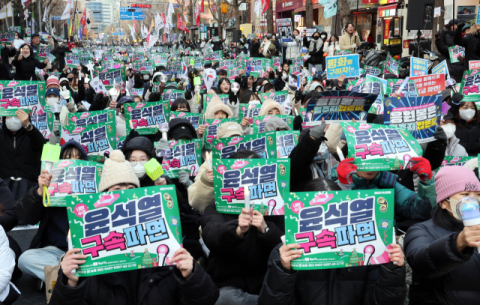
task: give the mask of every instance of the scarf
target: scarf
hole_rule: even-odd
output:
[[[317,39],[319,40],[315,40],[313,39],[310,41],[309,52],[318,51],[319,51],[323,44],[323,40],[320,38]]]

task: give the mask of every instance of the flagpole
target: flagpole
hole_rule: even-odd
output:
[[[38,22],[39,26],[39,32],[41,32],[42,25],[41,10],[41,4],[40,2],[42,1],[37,1],[38,3],[38,12],[39,24]]]

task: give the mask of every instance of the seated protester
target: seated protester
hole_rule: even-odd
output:
[[[189,204],[194,208],[200,212],[203,213],[207,205],[211,203],[214,199],[213,176],[213,171],[208,169],[208,163],[204,162],[200,168],[193,184],[188,187],[188,192]],[[217,138],[224,138],[238,136],[243,136],[243,131],[241,125],[234,122],[228,122],[220,125],[217,132]]]
[[[260,292],[267,266],[268,257],[272,249],[279,243],[284,231],[284,222],[283,217],[273,216],[264,216],[258,211],[243,209],[241,215],[221,214],[216,209],[215,204],[213,200],[206,208],[201,220],[202,236],[206,246],[210,251],[206,269],[220,290],[220,296],[217,304],[257,304],[258,295]],[[261,157],[251,150],[243,150],[237,152],[229,158],[234,159],[257,159]]]
[[[273,115],[285,115],[285,111],[282,105],[279,104],[279,103],[272,99],[267,99],[263,103],[258,115],[260,116]]]
[[[465,148],[469,156],[477,156],[480,152],[480,115],[477,110],[474,102],[467,102],[457,101],[461,105],[457,106],[452,105],[449,111],[456,119],[456,127],[455,136],[460,140],[460,144]],[[454,102],[457,98],[457,94],[454,94],[453,98]]]
[[[41,280],[40,288],[45,280],[44,266],[57,266],[61,257],[68,250],[67,237],[69,227],[68,222],[67,211],[65,207],[50,207],[46,208],[43,203],[43,193],[42,182],[51,176],[44,170],[38,178],[39,185],[29,189],[26,195],[19,201],[15,205],[14,211],[19,220],[23,221],[27,224],[34,225],[40,222],[39,228],[30,245],[29,249],[20,256],[18,266],[25,273]],[[87,153],[79,143],[74,141],[70,141],[61,146],[60,160],[83,160],[88,161]]]
[[[213,97],[208,104],[206,109],[204,113],[204,119],[216,119],[233,118],[233,113],[230,107],[224,104],[222,100],[217,97]],[[203,139],[204,134],[206,129],[206,125],[199,125],[198,132],[198,137]]]
[[[218,297],[218,290],[211,279],[195,261],[188,251],[182,248],[176,251],[171,262],[177,265],[154,268],[134,270],[80,278],[71,273],[72,269],[76,269],[85,262],[86,255],[78,254],[82,249],[70,249],[62,260],[57,281],[49,304],[53,305],[74,304],[110,305],[171,304],[214,304]],[[99,188],[100,192],[132,189],[141,186],[128,161],[126,161],[121,151],[115,150],[105,162]],[[44,181],[41,185],[48,185],[50,181]]]
[[[404,243],[407,260],[413,271],[413,275],[409,298],[411,304],[476,304],[480,296],[480,288],[478,284],[480,277],[480,257],[476,249],[480,244],[480,225],[465,226],[457,210],[459,201],[468,196],[477,201],[480,196],[480,183],[477,176],[468,168],[457,166],[447,166],[440,169],[435,176],[437,206],[433,209],[432,219],[412,226],[407,232]]]
[[[133,98],[129,96],[122,96],[119,100],[116,106],[116,137],[122,137],[126,136],[126,129],[125,112],[125,108],[124,104],[127,103],[133,103],[135,102],[134,98]]]
[[[358,305],[371,304],[394,304],[403,305],[405,301],[406,291],[404,256],[400,245],[392,244],[393,249],[387,249],[391,262],[379,265],[358,266],[351,268],[340,268],[317,270],[292,270],[291,260],[301,257],[303,252],[298,244],[279,244],[271,252],[268,263],[268,269],[258,301],[258,305],[279,304],[296,304],[300,305],[321,304],[329,305],[340,304]],[[307,183],[302,191],[316,192],[321,191],[340,191],[341,189],[334,181],[318,178]]]
[[[0,303],[4,305],[9,305],[14,303],[19,297],[20,293],[16,287],[11,281],[12,277],[15,267],[15,252],[10,248],[9,243],[9,239],[3,227],[0,226],[0,269]],[[0,217],[2,217],[3,209],[2,205],[0,205]]]

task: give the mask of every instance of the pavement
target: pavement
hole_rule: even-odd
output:
[[[24,274],[19,280],[14,283],[21,293],[20,297],[17,300],[13,305],[42,305],[46,304],[45,289],[43,288],[41,292],[36,289],[37,283],[36,278],[25,274]],[[16,240],[20,246],[23,251],[27,250],[31,242],[37,231],[37,229],[28,229],[26,230],[20,230],[10,231],[8,234]]]

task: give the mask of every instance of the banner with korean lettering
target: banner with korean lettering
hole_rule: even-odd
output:
[[[407,97],[415,97],[419,96],[419,95],[415,82],[409,79],[405,85],[400,92],[402,94]],[[387,90],[385,94],[389,97],[392,93],[396,93],[400,88],[405,80],[406,79],[388,79],[387,82]]]
[[[462,100],[464,102],[476,102],[480,101],[480,93],[479,89],[480,81],[480,70],[468,70],[464,72],[461,83],[459,92],[464,96]]]
[[[123,87],[125,80],[126,80],[125,67],[124,67],[117,69],[108,69],[104,68],[104,69],[96,67],[94,69],[94,76],[98,76],[100,81],[106,86],[112,86],[115,82],[118,86]],[[106,88],[109,89],[109,87]]]
[[[212,147],[213,158],[226,159],[238,151],[245,150],[251,150],[256,152],[261,158],[274,158],[276,150],[276,140],[275,131],[271,131],[260,134],[247,135],[214,139],[212,143]]]
[[[116,272],[172,265],[171,260],[175,251],[182,247],[182,233],[175,185],[166,185],[109,192],[90,195],[70,196],[66,197],[68,215],[73,247],[81,249],[83,254],[87,256],[85,264],[81,264],[76,271],[77,276],[91,276]]]
[[[459,57],[465,57],[465,48],[462,46],[456,45],[454,46],[448,47],[449,54],[451,63],[454,63],[459,62],[458,56]]]
[[[192,124],[196,131],[197,130],[198,130],[199,125],[203,125],[203,114],[199,113],[180,112],[178,111],[171,111],[170,114],[169,121],[176,118],[181,118],[186,119]]]
[[[52,48],[51,46],[39,45],[38,48],[38,50],[35,56],[35,58],[39,60],[39,61],[43,61],[48,58],[48,56],[50,53]]]
[[[115,109],[108,109],[106,110],[92,111],[82,112],[68,113],[68,122],[72,124],[77,127],[82,127],[87,125],[105,123],[111,123],[115,124],[116,120],[115,113]]]
[[[114,123],[107,124],[103,123],[98,124],[94,124],[77,127],[71,123],[69,126],[62,125],[61,140],[61,145],[69,141],[73,140],[81,144],[87,153],[90,161],[99,162],[104,162],[105,156],[110,154],[116,148],[116,127]]]
[[[201,152],[202,149],[201,144],[201,139],[193,139],[191,140],[187,140],[169,141],[170,151],[163,158],[162,167],[166,176],[173,178],[178,178],[178,173],[181,171],[187,171],[191,177],[196,176],[200,167],[202,161]]]
[[[396,75],[398,78],[399,72],[399,65],[398,61],[393,58],[390,53],[389,51],[387,54],[387,56],[384,65],[384,70],[389,71],[387,72]]]
[[[448,66],[446,60],[444,60],[436,66],[432,68],[432,73],[430,74],[445,74],[448,80],[450,77]],[[480,67],[480,62],[479,60],[479,66],[477,67]],[[472,69],[471,67],[470,69]]]
[[[154,63],[156,67],[159,66],[165,66],[166,68],[168,61],[168,57],[163,54],[156,54],[154,57]]]
[[[14,80],[10,81],[0,81],[0,109],[6,110],[13,109],[29,109],[33,110],[40,109],[45,103],[46,82],[40,81],[17,81]]]
[[[53,168],[50,172],[52,179],[48,188],[48,192],[50,196],[50,207],[66,207],[66,196],[89,194],[93,194],[98,193],[98,188],[103,168],[103,164],[88,161],[78,160],[61,160],[58,162],[53,164]],[[45,162],[42,162],[41,168],[42,170],[46,167]]]
[[[466,162],[467,162],[473,159],[477,159],[477,157],[464,156],[458,157],[460,156],[445,156],[443,161],[442,162],[440,167],[435,170],[435,174],[439,169],[446,166],[464,166]]]
[[[72,68],[76,68],[80,63],[80,56],[77,54],[69,52],[67,52],[65,56],[65,62],[68,67]]]
[[[153,69],[155,65],[153,61],[146,60],[148,61],[138,62],[134,62],[134,64],[133,64],[136,70],[140,72],[142,74],[149,74]]]
[[[480,69],[480,60],[470,60],[469,63],[469,70]]]
[[[285,106],[287,106],[291,108],[290,97],[288,91],[284,90],[285,91],[279,91],[267,93],[260,93],[259,96],[261,100],[262,103],[269,99],[273,99],[274,100],[285,108]]]
[[[407,129],[417,141],[419,143],[427,143],[435,140],[434,135],[436,128],[440,124],[442,100],[442,94],[422,97],[410,97],[386,98],[385,101],[384,124]]]
[[[116,137],[116,148],[117,150],[121,150],[123,146],[126,139],[126,136],[122,136],[124,137]]]
[[[327,79],[338,79],[342,74],[347,78],[357,78],[360,76],[359,57],[357,53],[353,55],[331,56],[326,57],[326,65]]]
[[[383,114],[383,110],[384,84],[380,79],[376,77],[371,75],[367,75],[367,76],[353,81],[348,83],[347,90],[362,93],[368,93],[373,94],[377,96],[373,104],[369,107],[368,113]],[[365,116],[361,116],[363,120]],[[311,110],[311,111],[313,115],[313,110]]]
[[[423,152],[421,147],[407,129],[399,128],[396,126],[391,126],[380,124],[371,124],[347,122],[340,122],[347,140],[348,150],[348,156],[353,158],[358,171],[384,171],[406,169],[411,165],[410,161],[412,158],[421,156]]]
[[[410,59],[410,76],[421,76],[428,75],[428,60],[418,58],[411,56]]]
[[[268,115],[266,116],[259,116],[253,117],[253,132],[254,134],[266,132],[265,127],[268,120],[274,116],[279,118],[283,120],[290,128],[290,130],[293,130],[293,123],[294,117],[290,115]]]
[[[168,102],[149,102],[147,103],[126,103],[124,106],[125,111],[126,129],[128,135],[132,129],[136,129],[140,135],[146,135],[158,133],[158,125],[162,123],[166,123],[169,115],[170,103]]]
[[[289,130],[287,131],[278,131],[276,132],[276,136],[277,158],[288,158],[291,152],[298,143],[298,139],[301,131],[297,131]]]
[[[208,105],[213,98],[215,97],[220,98],[225,105],[228,105],[229,99],[229,95],[227,94],[206,94],[204,98],[203,107],[204,111],[207,109]]]
[[[31,124],[37,128],[42,134],[45,139],[50,139],[53,128],[55,118],[53,112],[49,111],[49,107],[43,107],[43,106],[38,109],[33,110],[30,116],[30,120]],[[0,113],[3,111],[0,109]]]
[[[285,197],[287,203],[285,210],[285,238],[286,244],[298,244],[303,253],[300,258],[292,260],[291,265],[294,270],[330,269],[383,264],[390,262],[389,255],[386,249],[392,249],[391,244],[395,243],[394,224],[394,212],[395,198],[393,189],[384,189],[380,190],[368,190],[290,193]]]
[[[204,134],[204,148],[207,150],[211,150],[213,149],[212,141],[217,138],[217,132],[220,125],[224,123],[231,122],[237,122],[238,124],[239,119],[233,118],[228,118],[224,119],[206,119],[204,123],[207,127]]]
[[[214,190],[216,210],[221,213],[230,214],[240,214],[245,205],[244,188],[248,187],[250,194],[250,207],[258,211],[263,215],[284,215],[284,196],[288,196],[290,188],[290,160],[288,159],[213,159]]]
[[[168,100],[170,106],[172,105],[174,101],[178,98],[184,98],[184,95],[185,91],[172,89],[166,89],[163,94],[162,97],[162,101],[163,101],[167,102]]]
[[[414,81],[419,94],[419,96],[426,96],[435,95],[442,92],[445,88],[445,74],[434,74],[432,75],[421,76],[415,77],[410,77],[410,80]]]

